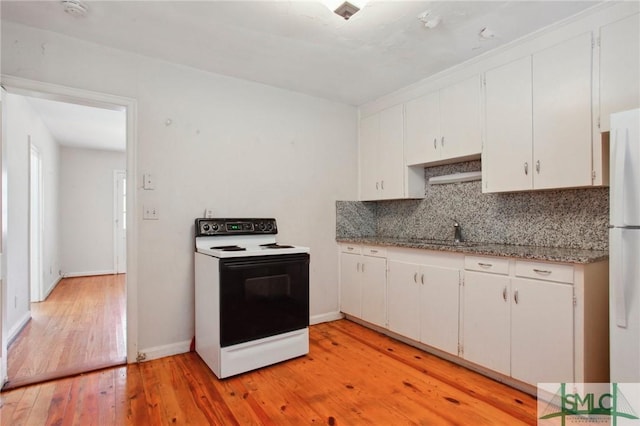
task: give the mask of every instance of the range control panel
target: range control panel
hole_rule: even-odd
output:
[[[200,218],[195,220],[196,236],[225,235],[240,235],[263,234],[277,234],[277,227],[275,218],[249,219],[206,218]]]

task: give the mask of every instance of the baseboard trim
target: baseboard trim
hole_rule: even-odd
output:
[[[63,278],[62,276],[58,276],[56,280],[50,285],[48,289],[43,296],[43,301],[46,300],[51,293]]]
[[[31,319],[31,312],[27,311],[14,326],[10,329],[8,333],[8,337],[7,341],[9,345],[16,339],[18,335]]]
[[[83,277],[88,276],[108,275],[112,275],[116,274],[115,270],[100,270],[96,271],[74,272],[63,273],[63,278]]]
[[[344,318],[344,316],[341,312],[337,311],[335,312],[331,312],[323,314],[311,316],[310,319],[310,325],[320,324],[321,323],[334,321],[339,320]]]
[[[191,340],[165,345],[142,349],[139,351],[138,356],[139,361],[144,362],[169,356],[177,355],[190,352]],[[137,360],[127,360],[131,363],[135,362]]]

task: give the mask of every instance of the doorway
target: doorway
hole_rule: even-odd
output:
[[[128,319],[119,326],[121,338],[117,345],[127,349],[120,362],[136,358],[137,350],[137,309],[129,304],[136,290],[136,263],[127,257],[127,245],[134,247],[136,242],[134,209],[127,207],[135,204],[135,191],[131,189],[132,183],[127,180],[124,170],[120,170],[115,181],[119,183],[114,189],[114,173],[109,179],[110,191],[119,187],[119,195],[111,195],[111,200],[120,200],[108,215],[113,218],[114,211],[118,212],[118,226],[109,226],[107,229],[119,232],[120,238],[111,245],[114,249],[114,265],[112,279],[116,286],[120,285],[125,295],[121,307]],[[128,173],[135,173],[135,161],[131,150],[135,147],[135,101],[131,99],[91,92],[86,92],[71,88],[46,84],[19,79],[3,78],[8,93],[60,101],[87,106],[123,111],[126,117],[125,128],[127,149],[125,154]],[[38,210],[42,214],[44,204],[42,200],[43,190],[42,180],[45,173],[49,180],[50,171],[43,172],[43,152],[37,148],[32,152],[29,146],[29,192],[29,237],[28,244],[35,249],[29,251],[29,256],[34,255],[33,269],[29,265],[27,273],[34,277],[34,300],[38,295],[36,280],[52,269],[47,262],[42,266],[42,255],[38,256],[47,241],[42,239],[42,221],[38,221]],[[2,297],[0,306],[2,350],[7,350],[10,326],[6,320],[10,297]],[[7,287],[12,284],[2,279],[2,294],[7,295]],[[81,277],[68,278],[64,277],[58,287],[66,280],[72,281],[85,278]],[[2,383],[6,382],[7,374],[3,371],[0,379]],[[6,252],[10,253],[12,249],[11,244],[7,244]],[[3,102],[4,112],[8,110],[7,102]],[[68,352],[78,348],[65,347]],[[7,159],[2,156],[3,168]],[[3,149],[7,141],[3,138]],[[3,357],[3,364],[8,357]],[[29,283],[29,294],[32,289]]]

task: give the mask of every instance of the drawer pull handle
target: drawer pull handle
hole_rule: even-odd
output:
[[[425,285],[423,284],[425,283],[424,281],[424,274],[421,274],[421,284]]]
[[[514,293],[514,300],[517,305],[519,302],[518,291],[517,288]]]
[[[370,250],[370,252],[374,254],[379,252],[377,251],[379,250],[372,250],[374,249]]]
[[[503,289],[502,295],[503,297],[503,299],[506,303],[507,299],[507,289],[506,285]]]
[[[418,276],[417,272],[415,272],[413,278],[415,283],[417,283],[417,274]]]
[[[487,268],[491,268],[493,265],[489,263],[478,262],[478,264],[480,267]]]
[[[552,271],[548,270],[543,270],[535,268],[534,267],[533,271],[539,274],[544,275],[549,275],[553,272]]]
[[[352,251],[354,250],[354,247],[347,247],[347,250]]]
[[[360,272],[360,264],[358,261],[357,266],[357,272]]]
[[[365,265],[363,262],[361,265],[361,272],[363,272],[364,274],[365,270]]]

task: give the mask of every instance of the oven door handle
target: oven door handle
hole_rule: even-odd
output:
[[[232,259],[221,261],[220,266],[221,269],[234,270],[245,269],[260,266],[260,267],[267,266],[281,266],[295,264],[309,264],[309,256],[305,254],[301,256],[297,255],[291,256],[283,255],[285,256],[278,256],[278,258],[266,259],[264,257],[256,256],[248,258],[244,258],[241,260],[232,260]]]

